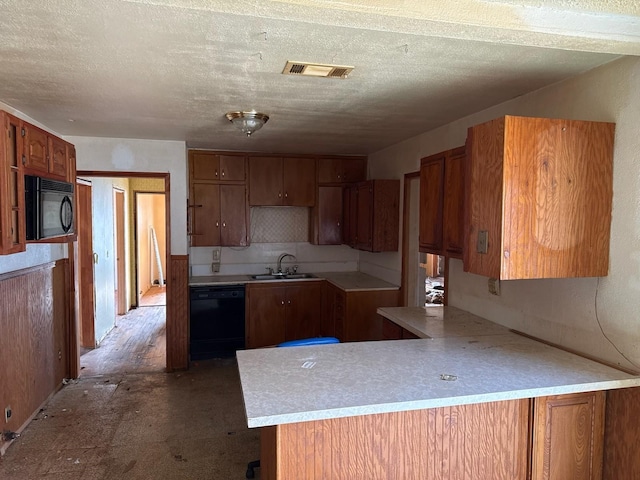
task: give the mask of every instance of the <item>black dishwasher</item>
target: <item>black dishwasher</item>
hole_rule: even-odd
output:
[[[245,348],[245,285],[225,285],[223,286],[195,286],[190,288],[190,361],[235,356],[236,350]]]

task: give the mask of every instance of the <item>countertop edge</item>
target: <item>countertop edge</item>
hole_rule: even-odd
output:
[[[463,405],[532,398],[547,396],[627,388],[640,386],[640,377],[629,379],[604,381],[588,383],[536,388],[502,392],[496,392],[458,397],[447,397],[394,403],[345,407],[334,409],[251,417],[247,414],[247,423],[249,428],[253,428],[303,422],[341,418],[364,415],[389,413]]]

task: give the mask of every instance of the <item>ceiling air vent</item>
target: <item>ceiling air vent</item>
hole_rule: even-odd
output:
[[[286,75],[295,75],[321,77],[336,78],[346,78],[352,71],[355,68],[351,66],[347,66],[324,64],[320,64],[301,62],[288,61],[282,73]]]

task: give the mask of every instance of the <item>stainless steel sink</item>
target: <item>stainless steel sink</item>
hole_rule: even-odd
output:
[[[251,275],[250,278],[254,280],[294,280],[303,279],[316,278],[316,276],[312,274],[306,273],[295,273],[293,274],[265,274]]]

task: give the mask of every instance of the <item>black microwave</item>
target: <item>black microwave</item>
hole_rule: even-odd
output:
[[[26,240],[39,240],[74,233],[73,205],[74,185],[70,183],[43,178],[35,176],[25,175]]]

